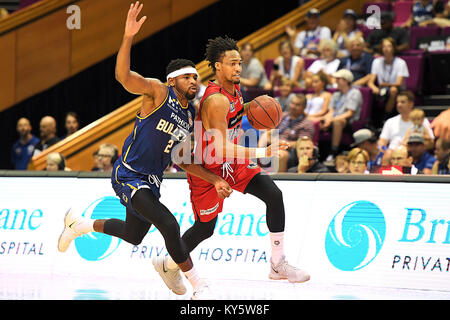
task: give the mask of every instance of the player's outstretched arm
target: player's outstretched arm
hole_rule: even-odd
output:
[[[143,7],[143,3],[139,5],[139,0],[135,4],[131,4],[127,17],[123,39],[116,59],[116,65],[115,74],[116,78],[123,86],[129,92],[136,94],[144,94],[153,97],[157,87],[164,86],[159,80],[146,78],[135,72],[130,70],[130,53],[134,35],[139,31],[142,25],[146,21],[146,16],[144,16],[137,21],[138,16]]]

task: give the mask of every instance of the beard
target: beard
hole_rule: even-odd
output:
[[[191,100],[195,98],[196,96],[196,92],[195,94],[191,94],[187,92],[186,91],[185,96],[188,100]]]

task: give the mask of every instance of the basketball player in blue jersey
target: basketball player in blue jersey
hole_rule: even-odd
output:
[[[195,108],[188,102],[195,97],[197,90],[197,72],[192,61],[181,59],[172,60],[167,67],[167,78],[168,86],[156,79],[146,78],[130,70],[130,53],[133,37],[139,30],[146,19],[145,15],[138,22],[136,19],[143,6],[137,2],[129,8],[123,40],[117,56],[116,67],[116,79],[130,92],[143,95],[142,107],[136,117],[134,129],[124,142],[121,156],[114,164],[111,180],[114,191],[126,209],[126,221],[115,219],[92,220],[77,217],[70,208],[64,219],[65,226],[58,242],[58,250],[64,253],[75,238],[89,232],[99,232],[118,237],[134,245],[139,245],[153,223],[164,239],[167,250],[171,257],[170,269],[165,265],[167,259],[154,259],[153,264],[169,288],[176,294],[184,294],[186,290],[180,275],[180,268],[193,287],[193,299],[211,299],[210,291],[206,283],[199,276],[194,267],[187,248],[180,236],[180,226],[170,211],[159,201],[160,193],[159,189],[163,178],[163,173],[171,159],[171,151],[179,143],[190,144],[190,135],[193,130]],[[179,164],[184,170],[209,182],[216,188],[219,197],[226,198],[233,192],[226,180],[191,162],[187,164]]]

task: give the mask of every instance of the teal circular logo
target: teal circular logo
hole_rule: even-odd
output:
[[[345,206],[335,215],[328,227],[325,240],[325,248],[329,261],[338,269],[345,271],[354,271],[363,268],[373,261],[381,249],[385,239],[386,231],[386,225],[384,216],[381,210],[374,203],[367,201],[356,201]]]
[[[102,260],[111,255],[118,247],[122,239],[102,233],[94,232],[84,235],[75,239],[75,246],[77,251],[82,258],[89,261],[97,261]],[[81,216],[92,219],[108,219],[113,218],[125,220],[126,214],[126,210],[117,197],[107,196],[96,200],[88,206]]]

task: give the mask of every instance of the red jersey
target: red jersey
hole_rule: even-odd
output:
[[[230,108],[226,120],[228,125],[227,136],[226,138],[232,143],[237,144],[242,131],[241,126],[242,118],[244,114],[244,104],[239,85],[235,84],[234,86],[235,90],[235,95],[231,94],[218,84],[210,81],[200,102],[200,106],[197,115],[196,120],[201,121],[201,110],[204,100],[211,95],[218,93],[225,95],[228,99],[230,104]],[[220,159],[215,159],[215,152],[212,135],[206,131],[202,125],[201,137],[198,131],[195,135],[196,145],[195,155],[200,158],[200,150],[196,150],[201,146],[202,164],[205,168],[214,168],[221,167],[223,163],[227,161],[226,158]],[[234,162],[234,158],[228,160]]]
[[[202,159],[202,166],[206,168],[213,173],[223,178],[235,190],[244,193],[247,186],[254,176],[260,173],[261,169],[257,164],[245,159],[223,158],[217,159],[215,156],[215,151],[211,133],[207,133],[202,124],[200,131],[196,125],[195,132],[196,148],[194,152],[197,159]],[[208,222],[215,218],[222,211],[224,199],[219,198],[218,194],[213,185],[196,176],[187,173],[188,181],[191,192],[191,201],[196,221]],[[201,120],[201,110],[204,100],[209,96],[213,94],[220,93],[224,95],[228,98],[230,104],[230,108],[226,118],[228,126],[227,135],[226,139],[235,144],[238,143],[242,131],[241,126],[242,118],[244,111],[243,100],[239,85],[234,85],[236,95],[233,95],[217,84],[210,82],[202,98],[196,120]]]

